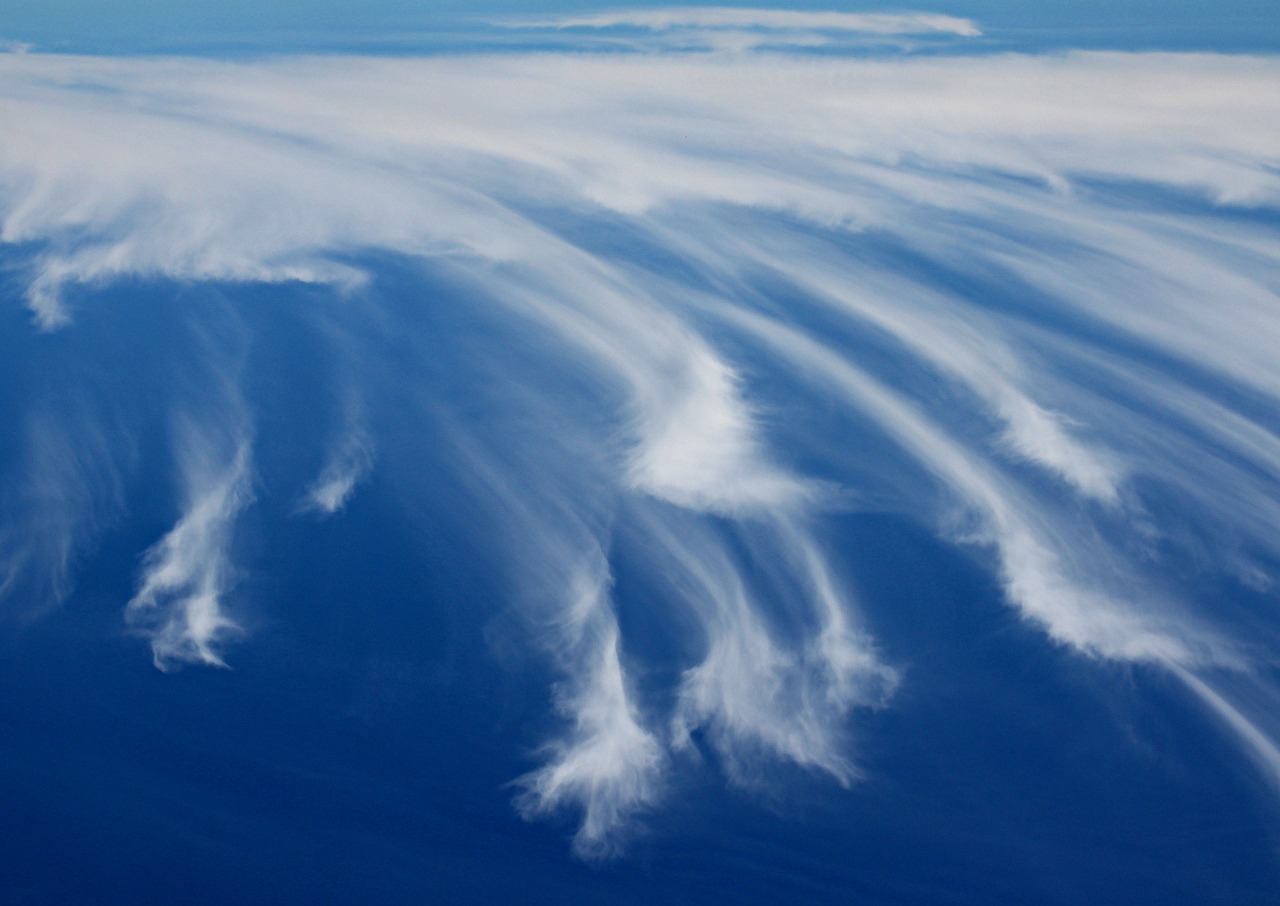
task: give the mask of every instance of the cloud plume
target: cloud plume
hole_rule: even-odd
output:
[[[670,49],[747,50],[762,46],[811,48],[861,41],[920,36],[978,37],[982,33],[973,21],[952,16],[915,12],[893,13],[855,13],[724,7],[672,7],[668,8],[626,10],[578,15],[501,19],[497,24],[510,29],[554,30],[612,34],[614,43],[637,31],[647,34],[650,47],[654,43]]]
[[[1280,564],[1280,364],[1280,238],[1280,62],[1268,57],[1143,54],[814,57],[773,52],[732,54],[519,53],[406,59],[338,57],[236,61],[0,55],[0,237],[22,276],[33,344],[102,323],[103,289],[122,284],[305,287],[319,299],[343,387],[321,391],[344,427],[312,456],[321,473],[276,488],[255,479],[255,398],[248,388],[183,406],[173,445],[180,513],[148,553],[126,618],[149,638],[157,666],[219,663],[238,626],[226,599],[235,582],[234,528],[255,494],[280,495],[322,515],[341,511],[378,456],[379,480],[408,500],[429,499],[434,482],[456,481],[469,516],[485,527],[483,568],[502,578],[505,608],[556,679],[540,760],[518,781],[524,814],[573,813],[576,850],[587,858],[614,854],[690,757],[706,752],[742,787],[783,762],[848,785],[862,775],[852,744],[863,709],[891,706],[911,652],[885,652],[876,639],[877,590],[859,585],[827,520],[875,510],[926,528],[987,570],[1013,613],[1070,657],[1174,675],[1265,772],[1276,773],[1276,729],[1263,718],[1280,626],[1256,600],[1273,596]],[[13,524],[40,509],[42,538],[6,546],[5,577],[39,559],[59,589],[103,502],[83,491],[121,457],[86,443],[75,456],[51,423],[34,420],[28,496],[5,510]],[[977,34],[970,22],[944,17],[712,9],[655,11],[546,20],[556,28]],[[627,629],[639,623],[664,642],[662,682]],[[366,357],[349,355],[374,324],[385,345]],[[403,270],[412,292],[383,290]]]
[[[181,663],[225,666],[219,652],[222,643],[240,629],[226,611],[224,597],[234,578],[229,552],[236,515],[250,502],[250,448],[246,437],[218,439],[189,421],[178,428],[177,455],[186,509],[171,530],[146,553],[140,587],[126,608],[129,623],[148,636],[157,668],[166,669]]]

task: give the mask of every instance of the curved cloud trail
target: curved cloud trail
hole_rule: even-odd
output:
[[[710,49],[737,52],[759,48],[852,46],[891,39],[900,42],[907,38],[933,37],[974,38],[982,33],[972,20],[945,15],[915,12],[893,13],[855,13],[722,7],[672,7],[640,10],[626,10],[570,16],[503,19],[494,23],[508,29],[569,31],[580,37],[593,34],[606,36],[611,43],[643,49],[658,48],[680,50]],[[644,40],[637,40],[636,32],[642,33]]]
[[[30,414],[24,435],[21,462],[14,470],[20,477],[8,485],[4,511],[16,517],[0,531],[0,598],[22,598],[25,603],[17,609],[23,619],[50,611],[73,592],[74,564],[84,545],[117,517],[123,507],[124,492],[119,457],[127,454],[128,442],[94,414],[73,403],[63,400],[64,412],[36,411]]]
[[[562,668],[569,675],[557,692],[557,709],[573,724],[566,736],[547,745],[547,763],[519,780],[525,791],[517,803],[526,815],[548,814],[568,805],[581,809],[581,824],[573,840],[576,853],[591,858],[609,855],[617,851],[620,828],[657,799],[665,752],[655,734],[644,727],[637,711],[621,659],[619,628],[608,595],[609,578],[603,557],[595,557],[567,580],[565,611],[558,620],[556,649]]]
[[[251,501],[250,443],[240,430],[228,438],[185,419],[176,432],[177,457],[184,501],[184,512],[171,530],[146,553],[139,590],[126,606],[126,620],[149,638],[155,665],[162,670],[183,662],[225,667],[219,651],[221,644],[240,630],[226,612],[223,599],[232,581],[233,566],[229,556],[235,517]]]
[[[710,754],[736,784],[754,785],[769,762],[793,763],[847,785],[860,775],[849,745],[858,709],[887,706],[904,675],[875,642],[874,588],[852,595],[824,526],[827,511],[877,507],[919,522],[966,549],[998,579],[1012,609],[1071,654],[1162,670],[1181,681],[1263,770],[1276,774],[1277,730],[1265,717],[1280,640],[1274,613],[1280,515],[1280,229],[1280,62],[1270,58],[1132,54],[864,59],[757,54],[543,54],[418,59],[310,58],[241,62],[17,56],[0,59],[0,118],[16,126],[0,145],[0,236],[27,268],[26,301],[37,330],[72,332],[100,286],[127,278],[229,284],[303,283],[334,294],[335,358],[377,305],[381,261],[392,255],[460,293],[447,301],[483,315],[513,346],[468,364],[501,418],[473,419],[422,371],[402,415],[434,431],[433,461],[462,480],[476,520],[493,528],[492,558],[527,641],[561,676],[552,699],[560,722],[517,799],[524,814],[577,813],[576,852],[591,858],[615,853],[687,757]],[[157,664],[218,663],[236,624],[228,614],[235,521],[251,498],[252,395],[239,404],[192,412],[176,440],[182,515],[148,555],[128,619],[149,632]],[[51,458],[26,477],[30,506],[46,508],[55,540],[7,553],[6,576],[35,568],[61,577],[101,510],[78,489],[98,474],[76,457]],[[359,412],[303,496],[313,510],[339,513],[386,440]],[[596,23],[645,27],[855,28],[729,10]],[[637,620],[669,626],[671,682],[655,690],[626,628]],[[374,356],[351,365],[335,409],[357,398],[374,410],[393,385]],[[433,349],[406,312],[389,305],[372,315],[427,362]],[[618,549],[654,590],[642,614],[615,590]],[[297,499],[299,485],[252,489]]]
[[[324,515],[332,515],[344,509],[354,494],[359,483],[368,475],[373,463],[372,441],[367,431],[359,422],[358,418],[349,416],[342,436],[334,444],[319,475],[305,493],[299,507],[303,511],[315,512]]]
[[[720,7],[674,7],[661,9],[623,11],[543,19],[505,20],[503,24],[528,27],[539,26],[561,28],[605,28],[626,26],[657,30],[685,27],[712,28],[758,28],[770,30],[789,30],[800,29],[897,34],[940,32],[969,36],[981,34],[976,25],[968,20],[944,15],[923,13],[852,13]]]

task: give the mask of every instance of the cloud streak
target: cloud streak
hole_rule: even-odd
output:
[[[581,811],[581,823],[574,837],[574,851],[587,859],[613,855],[620,844],[619,833],[640,813],[654,804],[660,794],[660,779],[666,755],[660,741],[640,723],[620,657],[620,634],[608,596],[609,578],[601,560],[587,566],[572,578],[568,588],[568,607],[560,626],[559,656],[569,676],[557,692],[557,708],[573,725],[568,734],[547,746],[547,763],[518,781],[525,791],[517,803],[526,816],[545,815],[569,806]]]
[[[1240,678],[1264,676],[1280,633],[1269,611],[1237,612],[1216,603],[1223,594],[1276,587],[1280,449],[1276,206],[1280,204],[1280,65],[1274,58],[1109,54],[885,59],[551,53],[418,59],[308,58],[242,62],[17,56],[0,57],[0,117],[16,126],[0,147],[0,236],[26,271],[26,304],[38,329],[71,332],[101,287],[123,280],[307,285],[335,301],[326,314],[345,376],[332,404],[345,418],[302,505],[323,515],[341,511],[393,434],[429,464],[398,488],[409,499],[443,475],[458,481],[524,638],[558,676],[540,762],[519,781],[524,814],[575,813],[579,854],[612,855],[690,756],[712,754],[733,782],[751,787],[779,761],[849,784],[861,775],[850,746],[860,709],[885,706],[909,675],[874,640],[876,590],[850,593],[826,514],[874,508],[927,527],[991,571],[1012,610],[1070,656],[1129,664],[1176,675],[1262,767],[1274,773],[1275,729],[1233,697]],[[147,555],[127,619],[150,639],[157,666],[217,663],[238,626],[228,606],[235,524],[254,496],[252,399],[189,404],[174,440],[180,515]],[[554,27],[971,34],[968,23],[940,17],[671,10],[554,21]],[[30,484],[56,540],[26,553],[62,576],[86,512],[77,456],[51,456]],[[450,303],[511,345],[464,360],[465,406],[424,365],[452,350],[414,317]],[[460,297],[377,304],[381,265],[390,257]],[[626,627],[639,620],[669,633],[669,686],[656,690]],[[346,356],[368,319],[382,325],[414,366],[388,380],[379,356]],[[647,578],[643,613],[617,585],[619,557]],[[373,413],[391,409],[411,428],[391,432]]]
[[[184,663],[225,666],[219,651],[225,641],[239,632],[239,627],[227,613],[224,598],[235,577],[229,550],[236,516],[251,500],[250,446],[247,437],[220,438],[188,421],[177,429],[177,457],[185,501],[184,511],[172,529],[146,553],[139,590],[126,606],[127,622],[149,638],[155,666],[163,671]]]
[[[53,610],[73,591],[75,561],[92,539],[120,515],[125,506],[121,458],[128,458],[128,443],[121,445],[119,435],[87,410],[84,405],[63,400],[62,412],[40,411],[32,413],[24,433],[23,461],[9,486],[3,509],[18,516],[0,530],[0,598],[15,606],[18,614],[27,618]]]
[[[334,515],[345,508],[356,490],[357,485],[367,476],[373,465],[373,451],[372,442],[366,430],[357,424],[349,427],[332,449],[324,466],[314,482],[306,491],[300,506],[303,511],[309,511],[325,515]]]
[[[852,13],[728,7],[672,7],[668,8],[625,10],[581,15],[500,19],[495,24],[508,29],[570,31],[613,35],[614,45],[638,31],[646,34],[648,41],[670,49],[700,49],[741,51],[763,46],[800,48],[914,36],[980,37],[981,31],[973,21],[951,16],[916,12],[894,13]]]
[[[884,34],[914,34],[938,32],[967,36],[977,36],[981,33],[973,21],[944,15],[921,13],[851,13],[723,7],[673,7],[535,19],[503,20],[503,24],[515,27],[592,28],[635,27],[658,31],[676,28],[757,28],[775,30],[803,30]]]

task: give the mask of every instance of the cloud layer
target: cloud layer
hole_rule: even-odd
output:
[[[1270,58],[1104,54],[867,60],[766,55],[642,56],[547,54],[419,59],[305,58],[246,62],[22,56],[0,56],[0,236],[22,263],[33,330],[77,331],[77,309],[113,280],[311,284],[351,301],[379,281],[371,256],[396,255],[463,292],[524,345],[486,364],[508,414],[495,429],[450,412],[437,386],[422,384],[413,417],[433,426],[485,524],[529,643],[563,677],[553,698],[563,727],[521,786],[525,814],[576,810],[580,854],[606,855],[662,796],[666,776],[703,747],[742,785],[779,760],[849,783],[860,775],[848,745],[857,709],[884,705],[904,676],[876,646],[869,617],[846,586],[824,521],[831,511],[876,507],[928,526],[991,570],[1015,613],[1074,655],[1168,670],[1273,774],[1277,743],[1246,701],[1266,696],[1280,636],[1271,613],[1214,606],[1224,588],[1272,598],[1280,555],[1280,408],[1277,206],[1280,202],[1280,63]],[[157,665],[220,663],[237,626],[229,613],[235,523],[254,497],[253,406],[230,370],[209,409],[174,404],[177,520],[147,553],[127,617],[150,638]],[[34,540],[5,542],[5,590],[35,571],[51,598],[63,595],[74,552],[98,531],[101,479],[121,457],[66,438],[33,414],[32,451],[12,513],[44,527]],[[349,364],[336,407],[345,413],[316,477],[279,492],[322,514],[339,513],[374,466],[377,361]],[[678,681],[665,698],[639,685],[613,585],[615,543],[647,568],[659,613],[686,628]],[[714,10],[561,20],[557,25],[972,32],[960,20]],[[351,323],[335,314],[335,357]]]
[[[973,38],[982,33],[972,20],[930,13],[853,13],[723,7],[674,7],[594,13],[572,16],[501,19],[497,24],[508,29],[568,31],[580,39],[592,36],[615,48],[742,51],[758,48],[821,48],[903,41],[908,38]]]
[[[981,34],[976,25],[969,20],[943,15],[923,13],[851,13],[721,7],[673,7],[668,8],[621,11],[543,19],[509,20],[509,24],[540,25],[557,28],[594,28],[633,27],[658,31],[679,28],[756,28],[774,30],[801,30],[887,34],[912,34],[938,32],[969,36]]]

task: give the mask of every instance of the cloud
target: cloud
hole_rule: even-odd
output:
[[[581,810],[581,822],[574,838],[574,852],[585,858],[602,858],[615,853],[636,815],[654,805],[660,793],[660,778],[666,755],[657,737],[641,725],[620,659],[620,635],[607,594],[609,580],[602,558],[575,575],[567,589],[568,606],[561,625],[560,657],[570,676],[557,691],[557,709],[573,723],[569,734],[547,746],[547,763],[518,781],[525,791],[517,802],[527,816],[552,813],[568,805]]]
[[[660,31],[686,28],[709,29],[759,29],[776,31],[845,32],[884,35],[942,33],[970,37],[982,34],[971,20],[944,15],[924,13],[852,13],[750,8],[715,7],[673,7],[610,12],[573,16],[498,20],[500,24],[510,27],[604,29],[626,27]]]
[[[370,452],[364,437],[355,434],[346,438],[305,495],[303,508],[329,515],[335,514],[344,508],[354,493],[356,485],[368,471],[370,463]]]
[[[371,319],[413,366],[389,379],[381,355],[351,356],[336,397],[395,411],[430,468],[387,475],[407,500],[435,500],[425,488],[446,478],[464,488],[486,568],[503,578],[503,608],[556,677],[555,714],[518,801],[525,814],[576,813],[576,850],[591,858],[615,852],[690,753],[706,747],[736,783],[754,784],[771,761],[797,765],[847,784],[860,776],[852,745],[859,709],[884,706],[902,677],[874,640],[876,589],[848,593],[843,552],[824,530],[823,513],[860,501],[933,530],[991,571],[1012,610],[1070,655],[1136,665],[1177,675],[1255,759],[1271,765],[1275,731],[1236,689],[1275,656],[1250,627],[1275,625],[1271,612],[1223,608],[1221,589],[1270,587],[1278,563],[1280,439],[1275,209],[1280,200],[1275,58],[1121,53],[898,58],[530,53],[406,59],[327,57],[233,62],[8,55],[0,59],[0,118],[14,126],[0,145],[0,237],[27,274],[26,303],[39,328],[71,332],[99,287],[122,279],[309,284],[354,304],[327,312],[337,351]],[[148,552],[128,620],[151,639],[157,664],[216,663],[237,625],[228,607],[235,526],[253,496],[251,401],[228,390],[184,402],[174,450],[183,505],[171,530]],[[101,459],[65,425],[33,432],[26,506],[6,504],[15,524],[38,511],[45,541],[6,545],[6,570],[37,568],[66,585]],[[961,20],[724,10],[558,19],[557,28],[969,32]],[[384,448],[386,424],[349,410],[303,505],[338,512]],[[451,349],[412,313],[451,305],[486,322],[484,351]],[[627,620],[659,622],[671,634],[668,687],[655,690]],[[379,263],[392,257],[438,283],[418,301],[378,296]],[[614,587],[615,555],[646,577],[645,612]],[[467,405],[425,363],[448,356]]]
[[[754,509],[769,510],[799,504],[811,493],[802,483],[767,464],[750,413],[741,398],[733,371],[704,348],[695,347],[682,367],[683,373],[663,391],[660,399],[646,399],[636,430],[641,440],[632,454],[628,478],[635,489],[690,509],[728,513]],[[662,386],[650,381],[648,389]]]
[[[246,436],[224,437],[185,419],[177,430],[177,457],[186,501],[185,510],[172,529],[146,553],[139,589],[126,608],[128,622],[149,638],[156,667],[165,670],[183,662],[225,667],[218,648],[240,629],[226,612],[223,599],[234,579],[230,548],[235,518],[251,499],[250,447]]]
[[[527,817],[566,811],[581,817],[573,848],[584,859],[616,854],[646,813],[659,806],[679,756],[693,752],[692,735],[703,728],[735,781],[751,785],[767,762],[794,763],[850,784],[860,773],[845,747],[854,711],[884,703],[898,679],[858,623],[857,608],[832,575],[807,525],[787,518],[803,505],[794,501],[776,505],[735,491],[726,500],[746,510],[725,509],[717,475],[692,502],[634,487],[593,444],[593,427],[567,401],[538,388],[544,374],[526,373],[502,400],[539,430],[511,449],[485,441],[474,424],[447,420],[432,432],[448,440],[478,512],[496,514],[497,524],[476,529],[485,546],[501,552],[500,570],[512,585],[509,605],[514,618],[561,673],[553,699],[566,727],[540,749],[544,764],[519,779],[518,807]],[[628,667],[644,655],[627,651],[613,588],[611,548],[620,544],[662,592],[653,613],[631,613],[631,620],[669,620],[698,630],[683,641],[685,668],[675,709],[664,714]],[[733,544],[707,530],[705,500],[716,499],[715,518],[737,523],[741,542],[759,547],[759,566],[776,575],[778,587],[763,600],[751,584],[751,567],[733,555]],[[804,614],[782,639],[768,628],[774,605]]]
[[[544,653],[561,676],[554,690],[554,706],[564,729],[540,746],[541,766],[516,779],[516,808],[528,818],[568,811],[580,818],[572,847],[579,857],[595,860],[615,855],[636,830],[636,821],[661,800],[668,760],[667,745],[641,714],[632,678],[627,672],[607,550],[609,497],[603,476],[573,456],[575,427],[553,399],[516,400],[524,410],[533,409],[552,437],[514,449],[484,443],[473,424],[445,422],[437,427],[451,447],[478,513],[501,514],[496,524],[470,527],[502,554],[494,567],[511,589],[505,613],[519,625],[516,645]]]
[[[372,438],[361,422],[357,407],[349,406],[346,425],[340,438],[333,446],[320,473],[305,493],[299,509],[332,516],[344,509],[355,492],[357,485],[367,476],[373,465],[374,453]]]
[[[1005,426],[1002,438],[1010,451],[1058,475],[1082,494],[1110,504],[1118,499],[1121,476],[1106,452],[1091,448],[1073,437],[1063,417],[1039,403],[1028,388],[1034,381],[1002,335],[1004,324],[984,312],[957,307],[953,298],[890,273],[856,270],[832,255],[790,244],[786,235],[757,236],[756,244],[769,250],[751,256],[756,265],[765,265],[812,296],[883,331],[951,379],[967,386]]]
[[[0,529],[0,599],[5,599],[19,614],[28,618],[55,609],[73,591],[75,562],[92,539],[120,515],[125,506],[122,458],[128,458],[128,443],[122,443],[117,428],[98,420],[85,401],[64,400],[31,413],[24,430],[17,433],[24,438],[22,464],[8,487],[2,510],[11,516]]]
[[[412,173],[456,153],[537,168],[574,196],[628,214],[671,202],[723,202],[788,210],[823,221],[874,224],[896,211],[876,204],[883,192],[931,205],[980,205],[992,190],[960,191],[946,180],[886,166],[900,159],[926,160],[947,168],[983,168],[1056,183],[1071,175],[1147,180],[1208,190],[1224,200],[1265,202],[1276,197],[1275,138],[1265,127],[1268,62],[1249,58],[1096,55],[899,62],[835,61],[814,66],[751,59],[740,63],[584,58],[262,63],[110,64],[28,54],[5,61],[4,114],[19,127],[2,153],[8,196],[0,237],[9,242],[58,239],[41,260],[31,290],[32,306],[49,323],[57,322],[59,287],[135,273],[228,280],[299,280],[354,285],[361,275],[330,252],[378,246],[408,253],[469,249],[487,257],[523,253],[507,246],[529,229],[494,234],[513,220],[468,192],[466,172],[415,180]],[[146,99],[143,110],[70,87],[78,80]],[[396,86],[425,80],[456,83],[456,93],[414,93]],[[681,133],[645,125],[653,104],[687,127]],[[723,160],[744,142],[755,142],[752,158]],[[1132,86],[1122,97],[1097,89],[1118,79]],[[141,147],[126,140],[141,129],[148,139]],[[693,97],[679,87],[699,84]]]
[[[1152,589],[1137,593],[1123,586],[1135,581],[1135,574],[1122,572],[1118,595],[1105,590],[1109,554],[1105,548],[1095,548],[1087,537],[1072,537],[1076,527],[1037,502],[947,435],[904,398],[821,345],[764,319],[736,314],[736,320],[762,337],[774,350],[789,357],[797,368],[833,385],[963,501],[982,522],[976,538],[995,545],[1008,598],[1055,639],[1084,652],[1118,660],[1188,665],[1207,664],[1239,665],[1239,658],[1230,645],[1187,617],[1170,619],[1169,601],[1152,607]],[[1088,563],[1087,575],[1073,575],[1071,561],[1080,559]]]
[[[785,522],[765,534],[745,533],[783,561],[778,564],[797,588],[787,602],[807,615],[800,622],[810,628],[800,646],[784,639],[771,629],[770,608],[750,586],[742,568],[713,537],[681,525],[649,525],[647,535],[662,547],[671,567],[663,571],[700,622],[707,648],[700,661],[684,673],[672,726],[672,743],[677,752],[691,750],[693,731],[705,730],[733,779],[751,786],[769,758],[824,773],[846,786],[861,775],[847,754],[846,735],[854,708],[876,706],[886,701],[898,683],[898,672],[882,662],[870,638],[853,625],[854,604],[839,588],[807,531]]]
[[[1258,681],[1256,677],[1247,677],[1243,683],[1239,676],[1208,677],[1178,669],[1175,674],[1211,713],[1234,734],[1273,791],[1280,792],[1280,746],[1276,744],[1277,730],[1275,726],[1276,702],[1275,690]],[[1247,708],[1232,702],[1222,690],[1222,686],[1242,688],[1244,695],[1260,706],[1253,714],[1246,714]]]
[[[511,29],[564,30],[614,33],[615,47],[627,31],[641,30],[667,48],[696,48],[743,51],[762,46],[804,48],[874,38],[909,36],[932,36],[975,37],[982,34],[976,24],[967,19],[928,13],[852,13],[728,7],[675,7],[667,8],[627,10],[580,15],[500,19],[495,24]]]

